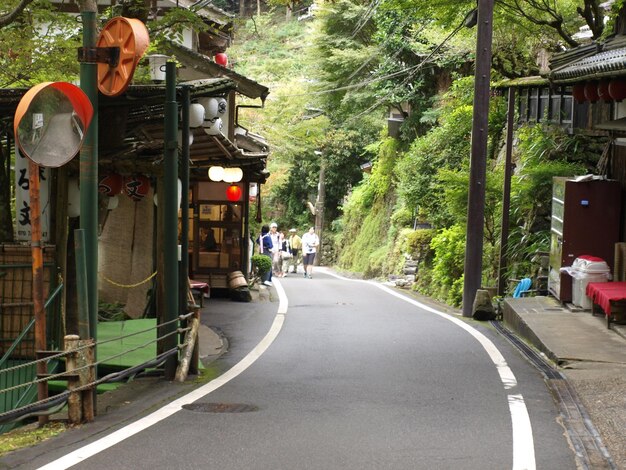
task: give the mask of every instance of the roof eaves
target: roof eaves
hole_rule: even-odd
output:
[[[262,85],[226,67],[224,67],[216,63],[207,56],[192,50],[179,44],[169,42],[168,46],[177,58],[182,63],[195,69],[212,77],[225,77],[234,81],[237,85],[237,91],[252,99],[260,98],[263,102],[269,94],[269,88]]]

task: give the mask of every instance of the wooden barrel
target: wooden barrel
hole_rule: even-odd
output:
[[[235,271],[228,274],[228,284],[230,289],[236,289],[242,287],[247,287],[248,284],[242,272],[240,271]]]

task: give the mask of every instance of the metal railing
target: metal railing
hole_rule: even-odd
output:
[[[2,391],[0,394],[0,411],[5,412],[28,404],[35,398],[37,392],[35,387],[31,386],[24,388],[15,388],[19,385],[25,383],[30,383],[36,375],[36,371],[34,365],[17,368],[14,373],[9,373],[4,371],[13,370],[15,365],[24,362],[16,359],[11,359],[15,351],[19,349],[23,342],[28,337],[35,323],[35,319],[33,317],[9,347],[0,360],[0,388]],[[52,316],[50,307],[55,305],[57,298],[63,290],[63,284],[59,284],[51,294],[44,305],[48,317]],[[58,367],[58,362],[51,362],[48,364],[49,372],[54,372]],[[0,427],[0,433],[9,430],[12,426],[4,425]]]
[[[53,380],[67,380],[69,389],[56,395],[0,413],[0,425],[19,421],[32,416],[50,414],[70,400],[70,408],[68,412],[71,422],[94,419],[91,415],[83,416],[80,411],[72,411],[72,398],[76,398],[79,403],[81,393],[90,392],[83,396],[93,395],[92,392],[97,385],[109,382],[118,382],[147,369],[158,368],[170,357],[182,350],[195,347],[196,337],[188,333],[193,329],[186,322],[193,317],[198,318],[198,310],[194,309],[188,313],[146,329],[101,341],[81,340],[75,335],[66,336],[64,351],[30,362],[16,365],[0,370],[0,382],[3,375],[23,370],[35,371],[36,365],[45,361],[48,366],[54,361],[65,362],[65,370],[57,373],[52,372],[42,377],[36,377],[27,382],[10,386],[0,391],[0,400],[3,395],[31,387],[36,388],[37,384]],[[109,374],[100,378],[95,377],[95,370],[98,365],[108,363],[112,360],[159,342],[173,335],[183,337],[185,333],[183,343],[163,352],[143,363],[121,371]],[[179,322],[178,328],[160,336],[156,333],[154,338],[144,343],[104,358],[94,361],[93,349],[98,346],[160,329],[175,322]],[[83,409],[81,404],[77,409]]]

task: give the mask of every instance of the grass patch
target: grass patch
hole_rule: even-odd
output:
[[[66,427],[65,423],[57,422],[52,422],[41,427],[27,426],[9,432],[2,435],[0,439],[0,456],[4,455],[9,452],[19,449],[32,446],[57,435],[65,431]]]

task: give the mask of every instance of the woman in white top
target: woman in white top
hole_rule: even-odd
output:
[[[319,243],[319,239],[315,232],[314,227],[310,227],[309,231],[302,236],[302,249],[303,257],[304,273],[304,277],[312,278],[312,274],[313,264]]]

